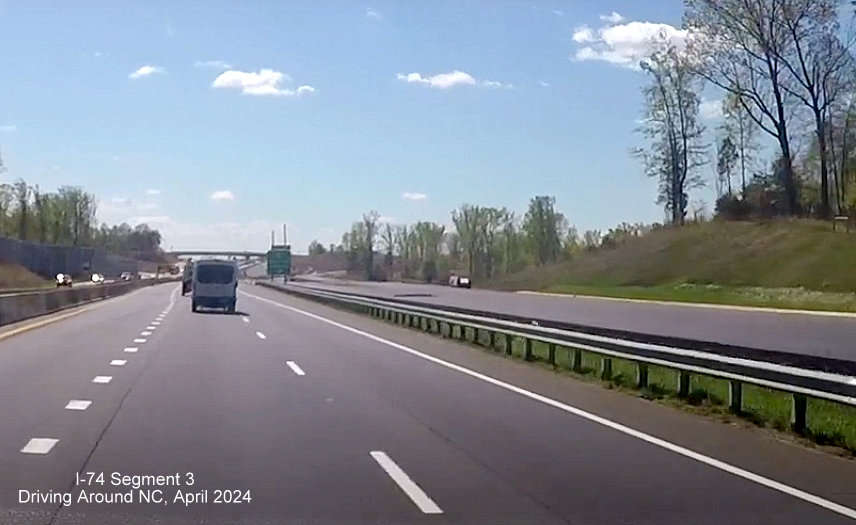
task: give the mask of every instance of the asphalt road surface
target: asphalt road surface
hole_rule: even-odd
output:
[[[780,351],[850,360],[856,360],[856,316],[838,317],[796,313],[784,313],[633,302],[591,297],[567,296],[560,297],[474,289],[460,289],[438,285],[347,281],[309,277],[296,284],[337,291],[404,298],[409,300],[570,322],[584,325],[685,338]]]
[[[856,466],[854,462],[787,443],[757,429],[724,424],[563,377],[474,348],[333,309],[250,284],[240,284],[239,315],[190,312],[189,298],[179,296],[176,284],[162,284],[100,303],[66,319],[0,340],[0,524],[223,524],[242,523],[359,524],[363,523],[584,524],[830,524],[856,521]],[[88,499],[131,498],[110,504],[82,501]],[[68,507],[61,502],[64,492],[71,496]],[[156,502],[141,501],[141,490]]]

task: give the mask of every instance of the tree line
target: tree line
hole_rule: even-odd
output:
[[[555,198],[551,196],[536,196],[531,199],[526,212],[522,216],[508,209],[465,204],[451,213],[452,227],[428,221],[397,225],[381,221],[377,211],[366,212],[342,237],[341,243],[325,247],[316,240],[309,244],[309,255],[317,255],[332,251],[346,254],[349,270],[369,279],[382,280],[397,278],[425,280],[429,282],[446,278],[450,272],[458,272],[480,280],[519,271],[531,265],[539,266],[570,259],[581,251],[619,244],[628,238],[644,234],[656,226],[623,224],[604,233],[599,230],[589,230],[580,235],[568,222],[564,215],[556,209]]]
[[[96,217],[97,201],[95,196],[78,187],[62,186],[54,192],[43,192],[38,185],[29,185],[22,178],[10,183],[0,183],[0,235],[24,241],[31,241],[50,244],[104,248],[111,252],[146,260],[158,261],[163,259],[163,253],[160,248],[161,233],[143,223],[134,227],[127,224],[115,225],[99,224]]]
[[[649,141],[646,147],[633,151],[644,163],[646,174],[659,180],[658,203],[663,204],[670,224],[681,224],[686,220],[690,190],[706,183],[703,167],[712,164],[717,195],[716,213],[731,218],[780,215],[807,216],[828,219],[834,214],[856,215],[856,62],[853,55],[855,10],[850,2],[838,0],[686,0],[683,27],[687,34],[685,43],[675,43],[663,33],[652,41],[653,53],[639,64],[651,79],[644,89],[644,119],[639,131]],[[722,123],[715,127],[713,144],[709,144],[699,113],[702,92],[707,85],[722,94]],[[759,152],[760,140],[765,137],[775,146],[775,155],[765,163]]]

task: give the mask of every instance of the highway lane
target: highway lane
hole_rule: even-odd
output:
[[[0,342],[0,406],[5,420],[0,440],[0,522],[73,524],[108,523],[259,523],[846,523],[842,515],[694,460],[389,345],[389,338],[443,356],[467,356],[468,365],[542,388],[556,388],[556,376],[417,333],[383,325],[255,286],[243,286],[238,306],[243,315],[191,314],[188,299],[175,295],[175,284],[144,289],[84,314]],[[251,492],[251,502],[239,504],[72,506],[16,504],[17,489],[70,490],[77,471],[138,474],[194,473],[193,490],[237,489]],[[853,505],[856,495],[846,481],[853,464],[772,441],[754,456],[786,458],[788,467],[775,473],[784,482],[811,479],[813,470],[823,472],[811,489]],[[599,389],[577,390],[574,381],[563,380],[557,395],[593,403],[608,413],[630,400]],[[690,432],[697,419],[660,407],[653,418],[643,403],[640,420]],[[24,454],[19,451],[33,436],[60,439],[45,455]],[[92,400],[88,410],[74,411],[63,408],[70,399]],[[711,433],[745,438],[740,430],[717,424]],[[373,339],[324,320],[362,327],[382,339]],[[91,384],[95,375],[111,375],[108,384]],[[739,444],[718,443],[721,450],[741,449]]]
[[[851,343],[856,337],[856,318],[832,317],[794,313],[778,313],[631,302],[576,296],[558,297],[474,289],[457,289],[446,286],[402,283],[375,283],[329,279],[316,279],[295,284],[337,291],[403,298],[414,301],[494,311],[503,313],[570,322],[584,325],[715,342],[766,349],[850,360],[856,360],[856,347]]]

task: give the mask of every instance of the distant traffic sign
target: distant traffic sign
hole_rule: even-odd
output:
[[[267,252],[267,273],[272,276],[281,275],[288,276],[291,272],[291,255],[289,246],[274,246]]]

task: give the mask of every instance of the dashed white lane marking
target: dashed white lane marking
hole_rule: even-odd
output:
[[[31,438],[28,442],[20,451],[27,454],[47,454],[59,441],[58,439],[50,438]]]
[[[145,343],[146,341],[146,339],[144,338],[137,338],[132,341],[135,343]]]
[[[91,381],[94,383],[103,384],[107,384],[112,380],[112,376],[97,376]]]
[[[242,317],[242,321],[245,323],[249,323],[250,322],[248,318],[246,317]]]
[[[266,335],[261,332],[257,331],[256,334],[260,339],[266,339]]]
[[[304,376],[305,372],[293,361],[287,361],[286,363],[289,368],[297,375],[300,376]]]
[[[126,360],[122,360],[114,359],[115,360],[111,360],[110,365],[113,366],[123,366],[125,365],[127,361]]]
[[[151,331],[156,330],[156,327],[154,325],[150,325],[146,327],[146,330],[150,330]]]
[[[138,348],[136,347],[127,347],[122,350],[126,353],[134,353],[138,352]]]
[[[371,451],[370,454],[399,487],[417,506],[424,514],[443,514],[442,509],[409,477],[388,455],[381,451]]]
[[[92,401],[88,400],[70,400],[64,408],[70,410],[77,410],[82,411],[87,409],[91,405]]]
[[[509,391],[582,418],[698,462],[815,505],[856,520],[856,509],[842,505],[821,497],[681,446],[595,414],[470,369],[372,334],[303,310],[252,294],[241,291],[241,294],[261,301],[305,316],[402,351]]]
[[[153,333],[150,331],[143,331],[139,334],[142,336],[149,336]]]
[[[162,323],[159,321],[154,321],[150,324],[154,327],[156,327],[160,325]]]

